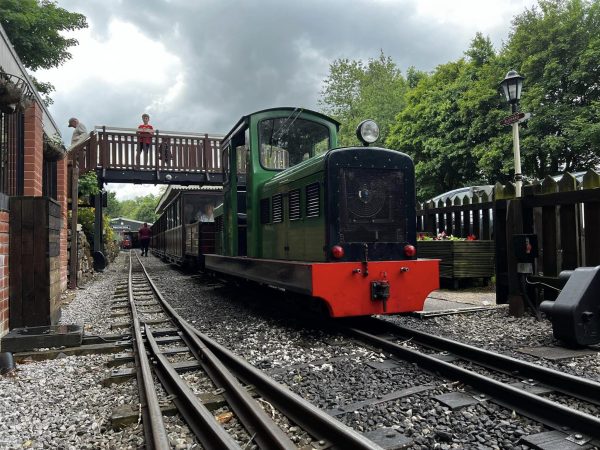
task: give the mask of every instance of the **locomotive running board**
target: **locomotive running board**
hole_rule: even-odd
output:
[[[244,257],[231,257],[212,254],[207,254],[205,257],[205,265],[206,269],[231,275],[244,278],[248,280],[265,284],[271,285],[275,287],[303,294],[312,295],[312,274],[311,267],[313,263],[309,263],[294,261],[259,259]]]

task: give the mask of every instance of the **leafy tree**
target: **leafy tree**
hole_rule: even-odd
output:
[[[71,58],[68,48],[78,44],[77,39],[64,37],[60,32],[77,30],[87,27],[85,15],[70,12],[57,6],[56,2],[49,0],[0,0],[0,22],[24,65],[30,70],[47,69],[59,66]],[[45,101],[52,103],[48,95],[55,89],[50,83],[33,79],[39,92],[46,95]]]
[[[522,137],[523,172],[541,178],[548,174],[556,174],[561,170],[574,171],[595,166],[600,163],[600,72],[598,64],[600,60],[600,2],[579,0],[539,0],[539,7],[527,10],[513,20],[513,29],[505,50],[507,61],[525,77],[521,109],[534,113]]]
[[[120,216],[133,219],[152,223],[157,219],[157,215],[154,212],[160,196],[154,196],[153,194],[149,194],[142,197],[137,197],[132,200],[125,200],[120,203]]]
[[[79,197],[83,197],[98,194],[100,190],[98,186],[97,176],[95,172],[91,171],[79,177],[78,184],[78,191]]]
[[[159,198],[151,194],[143,197],[136,198],[138,205],[136,212],[136,220],[152,223],[157,220],[157,216],[155,213],[155,209]]]
[[[492,68],[497,58],[489,39],[477,33],[463,59],[438,66],[432,74],[419,74],[416,84],[406,95],[406,106],[398,116],[385,145],[411,155],[416,163],[418,193],[419,199],[426,199],[446,191],[467,185],[484,182],[490,175],[482,165],[490,140],[498,135],[500,128],[498,124],[500,111],[490,114],[501,106],[497,90],[496,74]],[[489,163],[495,177],[500,168]]]
[[[381,52],[379,58],[370,60],[366,63],[359,60],[338,59],[330,65],[330,73],[324,84],[320,102],[326,112],[336,118],[341,123],[340,132],[340,145],[356,145],[360,144],[355,135],[356,126],[364,119],[373,119],[379,124],[381,136],[379,141],[384,143],[396,114],[404,107],[404,96],[407,89],[407,83],[400,71],[392,60]]]
[[[120,217],[122,213],[122,209],[121,204],[116,197],[116,193],[113,191],[108,191],[107,196],[107,204],[106,213],[109,218],[115,218]]]

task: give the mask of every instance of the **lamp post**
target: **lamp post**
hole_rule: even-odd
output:
[[[510,70],[507,74],[504,80],[500,83],[507,102],[511,105],[512,113],[515,114],[518,112],[518,105],[521,95],[524,77],[519,75],[516,71]],[[517,197],[521,197],[522,176],[521,169],[519,136],[518,119],[512,123],[513,141],[514,163],[516,195]]]

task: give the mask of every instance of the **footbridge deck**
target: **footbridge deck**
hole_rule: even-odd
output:
[[[220,145],[223,135],[163,131],[155,130],[152,136],[149,150],[145,151],[140,150],[137,129],[102,126],[96,126],[86,139],[76,144],[70,149],[71,159],[78,164],[80,174],[95,170],[100,180],[105,183],[168,184],[222,184]]]

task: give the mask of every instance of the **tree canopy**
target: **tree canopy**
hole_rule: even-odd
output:
[[[30,70],[45,69],[56,67],[61,65],[72,57],[68,49],[78,44],[76,39],[63,36],[60,32],[77,30],[88,27],[85,15],[71,12],[57,6],[54,1],[46,0],[0,0],[0,22],[24,65]],[[40,93],[47,95],[55,89],[50,83],[34,80]]]
[[[340,121],[340,145],[355,145],[360,143],[355,135],[355,129],[362,120],[369,118],[375,120],[380,127],[381,139],[385,139],[396,114],[404,105],[404,99],[407,88],[407,82],[393,61],[381,52],[379,58],[369,60],[366,64],[358,60],[339,59],[330,65],[330,76],[325,80],[320,103],[325,111]]]
[[[452,189],[474,184],[511,181],[514,172],[511,128],[501,126],[499,121],[511,111],[499,90],[499,83],[511,68],[526,76],[520,110],[532,113],[531,119],[521,127],[522,170],[525,176],[539,178],[564,171],[583,170],[600,164],[600,16],[600,0],[540,0],[539,4],[514,17],[509,37],[502,49],[495,50],[487,37],[477,33],[460,59],[439,65],[431,73],[423,73],[412,67],[403,75],[393,61],[382,53],[379,58],[366,63],[341,59],[332,64],[322,92],[321,106],[341,122],[341,144],[355,144],[354,129],[361,120],[371,117],[380,123],[384,145],[411,155],[416,163],[418,197],[423,200]]]

